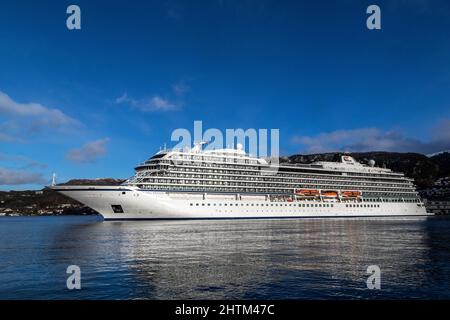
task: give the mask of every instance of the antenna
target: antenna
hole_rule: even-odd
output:
[[[56,177],[57,177],[56,173],[53,173],[52,176],[52,186],[55,186],[56,184]]]

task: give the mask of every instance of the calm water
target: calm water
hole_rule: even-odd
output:
[[[255,299],[272,299],[293,298],[298,299],[363,298],[450,298],[450,218],[281,220],[183,221],[133,222],[102,222],[96,217],[0,217],[0,299]],[[66,267],[73,264],[81,267],[82,290],[67,290],[66,285]],[[366,286],[366,270],[368,265],[378,265],[381,269],[381,290],[368,290]]]

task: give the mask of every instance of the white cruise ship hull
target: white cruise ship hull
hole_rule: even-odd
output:
[[[250,194],[212,194],[185,192],[148,191],[131,186],[54,186],[53,189],[88,206],[101,214],[105,220],[141,220],[164,219],[219,219],[294,218],[358,217],[425,216],[429,214],[422,203],[404,202],[382,202],[348,201],[342,202],[330,200],[318,201],[304,200],[289,202],[278,202],[270,201],[266,195]]]

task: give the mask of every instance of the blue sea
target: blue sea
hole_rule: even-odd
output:
[[[0,217],[0,299],[387,299],[450,299],[450,217],[408,218],[248,220],[166,221],[104,222],[97,216],[74,217]],[[81,290],[68,290],[66,283],[69,276],[66,272],[69,265],[79,266],[81,273]],[[380,289],[368,289],[366,281],[369,276],[367,267],[375,264],[380,270]]]

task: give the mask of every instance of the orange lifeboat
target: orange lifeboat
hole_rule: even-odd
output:
[[[300,196],[311,197],[315,197],[320,195],[320,194],[319,190],[311,189],[298,189],[296,192],[296,194]]]
[[[322,191],[322,196],[327,197],[335,198],[339,196],[338,195],[337,191]]]
[[[356,198],[361,196],[361,192],[359,191],[343,191],[342,194],[343,197],[348,198]]]

